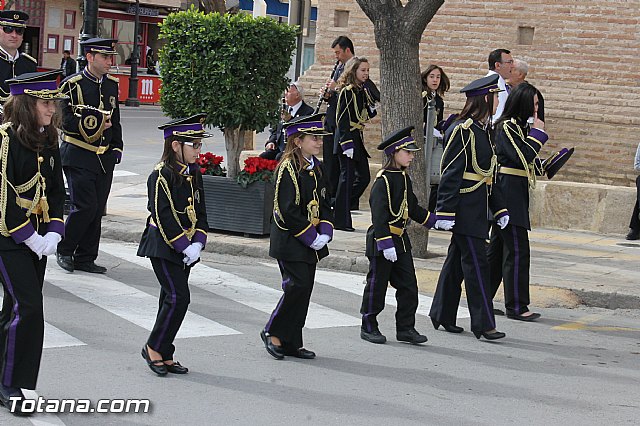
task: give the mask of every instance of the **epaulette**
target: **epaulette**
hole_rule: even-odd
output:
[[[385,169],[381,169],[381,170],[377,172],[376,177],[376,179],[382,177],[385,171],[386,171]]]
[[[348,90],[352,90],[353,88],[354,87],[350,84],[344,87],[344,88]]]
[[[81,73],[79,73],[66,79],[63,83],[74,83],[78,81],[82,80],[83,77]]]
[[[164,166],[164,162],[160,162],[158,163],[154,166],[154,170],[158,170],[156,171],[162,170],[162,169]]]
[[[473,123],[473,119],[469,118],[466,121],[460,125],[463,129],[468,130],[471,126]]]
[[[107,74],[106,77],[111,80],[117,83],[119,83],[119,79],[109,74]]]
[[[428,97],[429,93],[429,91],[423,91],[421,95],[422,95],[423,99],[425,97]]]
[[[34,58],[28,54],[24,53],[19,54],[22,56],[23,56],[37,64],[37,59]]]

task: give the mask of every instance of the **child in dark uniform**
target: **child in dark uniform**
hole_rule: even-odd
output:
[[[202,145],[201,139],[212,135],[205,133],[203,126],[206,114],[198,114],[187,118],[174,120],[159,127],[164,133],[165,143],[161,161],[148,178],[148,209],[150,213],[138,250],[138,256],[149,257],[161,288],[159,309],[155,325],[147,342],[142,349],[142,355],[153,372],[162,376],[168,373],[185,374],[189,370],[173,360],[174,348],[173,342],[186,313],[190,300],[188,279],[191,267],[199,260],[201,251],[206,243],[208,228],[201,174],[195,163]]]
[[[386,337],[379,332],[377,316],[384,308],[386,291],[389,282],[396,290],[397,305],[396,320],[397,340],[414,344],[427,342],[427,337],[418,333],[415,329],[415,315],[418,305],[418,289],[410,243],[406,228],[409,218],[430,229],[435,222],[435,216],[420,206],[412,188],[412,183],[406,171],[415,156],[414,152],[419,150],[411,134],[415,127],[408,127],[393,134],[378,146],[378,150],[383,150],[387,157],[386,163],[378,174],[371,190],[370,200],[371,214],[373,225],[367,230],[366,255],[369,259],[370,265],[361,308],[362,319],[361,338],[372,343],[386,343]]]
[[[284,293],[260,335],[268,353],[276,359],[283,359],[285,355],[306,359],[315,358],[315,353],[303,347],[302,330],[305,322],[313,287],[317,262],[328,255],[327,244],[333,237],[333,222],[326,182],[322,165],[315,156],[322,152],[322,135],[326,134],[322,120],[324,113],[291,120],[285,126],[287,141],[284,153],[276,170],[274,209],[270,239],[270,256],[277,259],[282,276],[282,287]]]

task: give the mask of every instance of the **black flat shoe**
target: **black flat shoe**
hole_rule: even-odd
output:
[[[107,272],[107,268],[97,265],[93,262],[85,262],[77,263],[77,261],[74,265],[75,270],[78,270],[86,272],[93,273],[103,274]]]
[[[526,315],[511,314],[507,314],[507,318],[522,321],[528,322],[532,322],[541,317],[542,316],[538,313],[531,313],[533,314],[524,316]]]
[[[182,366],[179,362],[175,361],[171,364],[167,364],[165,361],[165,366],[166,370],[170,373],[177,374],[187,374],[189,370],[188,369],[187,367]]]
[[[67,256],[56,253],[56,260],[58,265],[63,269],[69,272],[74,272],[74,264],[72,256]]]
[[[23,417],[30,416],[34,413],[31,411],[23,411],[23,403],[26,399],[19,388],[14,388],[6,387],[0,384],[0,404],[6,407],[13,415]],[[20,398],[14,403],[15,399],[12,402],[11,398]]]
[[[312,351],[308,350],[304,348],[297,348],[299,349],[288,351],[285,354],[285,355],[303,359],[312,359],[316,357],[316,354]]]
[[[153,372],[160,376],[164,376],[167,375],[168,371],[166,366],[162,360],[151,360],[148,354],[147,349],[145,344],[142,349],[141,354],[147,363],[152,372]]]
[[[361,339],[368,341],[375,344],[384,344],[387,340],[385,336],[381,334],[381,333],[378,329],[371,331],[373,332],[368,332],[362,329],[360,335]]]
[[[260,336],[265,346],[266,351],[277,360],[281,360],[284,359],[284,354],[281,346],[274,345],[271,341],[270,336],[267,336],[265,330],[260,331]]]
[[[640,239],[640,231],[635,231],[637,230],[630,229],[629,233],[625,236],[626,240],[636,240]]]
[[[397,331],[396,337],[398,341],[405,342],[409,343],[414,345],[424,343],[428,341],[427,337],[418,333],[415,329],[409,329],[411,330]]]
[[[506,337],[506,333],[496,331],[492,333],[484,332],[473,331],[473,333],[478,340],[481,336],[488,340],[495,340],[500,339]]]
[[[455,325],[441,324],[432,318],[431,320],[433,325],[436,330],[438,330],[439,326],[442,325],[444,329],[448,332],[453,333],[461,333],[465,330],[463,328]]]
[[[355,230],[355,228],[351,227],[339,227],[334,229],[347,232],[354,232]]]

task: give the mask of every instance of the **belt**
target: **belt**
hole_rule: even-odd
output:
[[[16,204],[20,207],[24,209],[28,209],[30,208],[32,204],[32,200],[19,197],[16,197]],[[41,215],[42,213],[42,208],[40,200],[36,205],[34,209],[32,210],[32,214]]]
[[[405,229],[391,225],[389,225],[390,232],[395,235],[400,236],[402,236],[404,233]]]
[[[94,152],[98,155],[102,155],[109,149],[109,145],[101,146],[95,146],[65,134],[62,139],[66,142],[81,148],[87,150]]]
[[[356,129],[361,130],[365,129],[364,128],[364,125],[360,123],[350,122],[350,130],[352,131]]]
[[[468,180],[479,182],[480,182],[484,181],[491,185],[492,181],[493,180],[489,177],[485,177],[479,174],[467,172],[463,172],[463,179]]]
[[[528,175],[526,171],[522,169],[521,169],[506,167],[501,166],[499,169],[499,173],[509,175],[511,175],[523,177],[528,177]]]

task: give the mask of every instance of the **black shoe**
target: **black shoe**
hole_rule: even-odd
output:
[[[396,337],[398,341],[410,343],[414,345],[424,343],[428,341],[427,337],[418,333],[415,329],[409,329],[411,330],[397,331]]]
[[[58,252],[57,251],[56,256],[57,264],[63,269],[69,272],[74,272],[74,263],[73,258],[72,256],[68,256],[62,255]]]
[[[153,372],[160,376],[165,376],[168,372],[167,367],[162,360],[151,360],[148,353],[146,344],[142,349],[141,354],[147,363],[152,372]]]
[[[432,318],[431,320],[433,325],[436,330],[438,330],[439,326],[442,325],[444,329],[448,332],[453,333],[461,333],[465,330],[461,327],[459,327],[455,325],[441,324],[439,322]]]
[[[496,331],[492,333],[484,332],[473,331],[473,332],[477,339],[480,339],[481,336],[488,340],[495,340],[500,339],[506,337],[506,333]]]
[[[13,415],[18,416],[29,416],[33,414],[31,411],[23,411],[23,403],[25,398],[20,389],[18,388],[5,387],[4,385],[0,384],[0,404],[6,407]],[[14,403],[16,397],[20,398]],[[14,408],[12,411],[12,405]],[[14,398],[13,400],[10,398]]]
[[[264,343],[266,351],[277,360],[281,360],[284,359],[284,354],[281,346],[274,345],[271,341],[270,337],[266,333],[264,329],[260,333],[260,337]]]
[[[74,265],[75,269],[81,271],[92,273],[103,274],[107,272],[107,268],[97,265],[92,261],[90,262],[79,262],[81,263],[76,262]]]
[[[505,314],[505,312],[500,309],[494,308],[493,307],[493,312],[495,316],[504,316]]]
[[[334,229],[347,232],[354,232],[355,230],[355,228],[351,227],[338,227]]]
[[[507,314],[507,318],[522,321],[528,322],[532,322],[541,317],[542,316],[538,313],[531,313],[533,314],[524,316],[526,315],[511,314]]]
[[[312,359],[316,357],[316,354],[312,351],[308,350],[304,348],[298,348],[298,349],[287,351],[286,350],[285,355],[303,359]]]
[[[368,341],[375,344],[384,344],[386,341],[386,337],[383,335],[381,333],[378,329],[373,330],[372,332],[368,332],[362,329],[360,335],[361,339]]]
[[[167,364],[165,361],[165,365],[166,369],[169,373],[178,374],[187,374],[189,370],[188,369],[187,367],[182,366],[179,362],[175,361],[171,364]],[[169,360],[164,360],[167,361],[171,361]]]
[[[630,229],[628,234],[626,236],[626,240],[636,240],[640,239],[640,231],[636,230]]]

